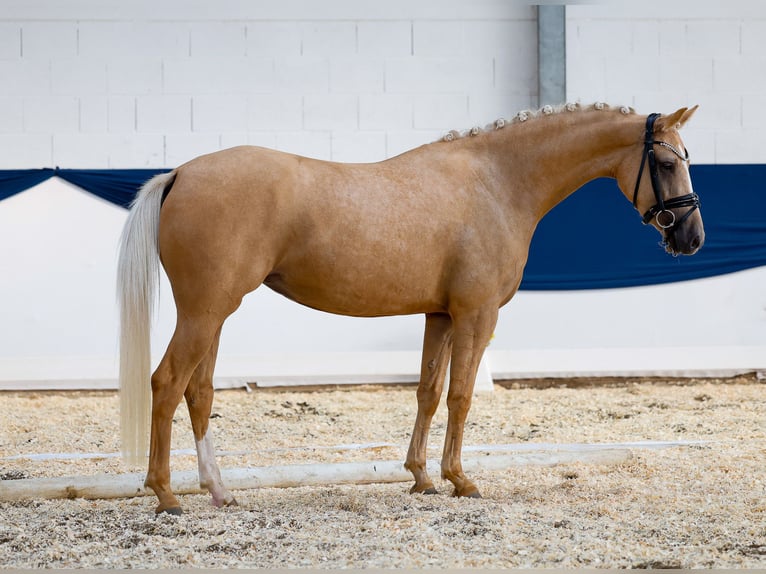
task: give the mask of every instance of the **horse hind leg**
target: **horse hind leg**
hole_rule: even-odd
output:
[[[193,318],[179,313],[177,326],[165,353],[151,380],[152,392],[152,417],[149,462],[145,485],[153,490],[159,499],[157,513],[181,514],[180,504],[172,492],[170,484],[170,451],[172,422],[173,416],[183,396],[196,369],[210,351],[224,320],[213,322],[209,317]]]
[[[209,423],[214,393],[213,382],[213,376],[221,331],[220,327],[208,352],[195,370],[191,378],[184,394],[189,411],[197,451],[200,485],[211,493],[213,505],[217,507],[237,505],[237,501],[224,485],[221,477],[219,468],[215,459],[215,452],[212,433]]]
[[[414,474],[415,484],[409,492],[414,493],[436,494],[436,490],[427,472],[426,465],[427,456],[426,451],[429,432],[432,419],[437,409],[441,396],[451,349],[452,331],[452,323],[449,315],[437,314],[428,314],[426,319],[420,380],[417,392],[418,408],[416,420],[405,464],[405,468]]]

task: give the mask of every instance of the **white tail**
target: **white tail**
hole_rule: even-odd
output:
[[[121,236],[117,278],[117,290],[120,313],[120,365],[119,370],[121,435],[123,456],[128,465],[144,464],[147,455],[151,389],[150,380],[151,357],[150,350],[150,329],[159,278],[159,262],[158,233],[160,210],[163,191],[176,175],[172,172],[155,176],[143,186],[131,206],[130,212]]]

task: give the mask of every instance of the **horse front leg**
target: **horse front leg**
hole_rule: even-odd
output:
[[[455,317],[455,339],[453,349],[447,404],[449,413],[441,466],[443,478],[452,482],[455,488],[453,496],[480,498],[479,489],[465,475],[462,469],[461,455],[465,421],[470,408],[475,380],[479,364],[496,324],[498,313],[497,308],[475,312],[466,317]]]
[[[153,490],[159,499],[159,504],[156,509],[157,513],[181,514],[180,504],[172,492],[170,482],[170,454],[172,423],[173,416],[185,392],[191,377],[200,362],[209,350],[217,328],[211,329],[207,322],[184,319],[179,315],[178,324],[163,359],[151,378],[152,392],[152,416],[149,461],[145,485]]]
[[[431,422],[439,404],[450,354],[452,337],[452,321],[448,314],[427,314],[419,385],[417,392],[418,408],[416,420],[405,464],[405,468],[412,472],[416,482],[409,492],[432,494],[437,492],[426,470],[427,444]]]
[[[220,327],[207,354],[197,367],[184,394],[189,411],[197,452],[200,486],[207,489],[212,497],[212,504],[217,507],[238,505],[237,501],[223,483],[215,456],[212,432],[209,423],[214,394],[213,377],[221,330]]]

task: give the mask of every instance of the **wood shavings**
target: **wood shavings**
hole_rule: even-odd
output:
[[[766,565],[766,475],[762,472],[766,451],[766,393],[763,384],[700,382],[692,386],[639,382],[614,388],[495,389],[494,394],[475,396],[466,429],[466,444],[627,442],[673,440],[706,441],[699,445],[659,450],[635,450],[632,459],[619,465],[569,464],[552,467],[520,467],[507,472],[483,471],[472,475],[485,497],[480,500],[450,498],[451,486],[437,479],[438,496],[409,495],[404,484],[351,485],[238,491],[239,508],[214,509],[205,495],[182,495],[183,517],[154,516],[152,498],[108,500],[40,500],[0,504],[0,563],[7,568],[177,568],[181,567],[474,568],[556,567],[561,568],[754,568]],[[218,415],[211,423],[219,450],[250,453],[221,458],[221,468],[309,462],[348,462],[370,458],[369,451],[316,448],[344,443],[381,443],[374,457],[403,461],[412,425],[416,409],[415,388],[375,387],[307,392],[218,391],[213,410]],[[4,459],[22,453],[119,451],[117,397],[110,393],[0,393],[0,479],[130,472],[118,458],[59,460]],[[175,415],[173,449],[194,448],[185,405]],[[433,424],[429,455],[439,457],[447,410],[442,403]],[[170,460],[174,470],[196,469],[195,456],[179,455]]]

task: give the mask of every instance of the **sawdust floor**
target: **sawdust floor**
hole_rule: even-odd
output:
[[[465,445],[493,445],[523,443],[618,443],[644,441],[689,441],[701,443],[658,450],[632,448],[630,460],[617,464],[572,464],[517,468],[473,474],[484,499],[452,499],[450,486],[437,480],[440,495],[408,495],[409,483],[260,489],[235,492],[240,506],[215,510],[206,495],[181,495],[184,516],[154,516],[154,497],[108,500],[42,500],[0,503],[0,568],[311,567],[315,568],[530,567],[696,568],[766,567],[766,386],[752,379],[697,381],[692,384],[636,381],[613,387],[516,389],[496,385],[493,393],[475,397],[466,430]],[[212,413],[214,430],[222,468],[363,460],[404,460],[416,409],[414,387],[376,387],[312,391],[218,391]],[[117,456],[106,456],[119,451],[118,400],[115,393],[0,393],[0,480],[129,472]],[[180,406],[175,417],[173,447],[182,451],[171,458],[172,470],[196,469],[196,457],[183,452],[194,447],[185,405]],[[442,403],[432,430],[428,457],[439,458],[447,412]],[[72,453],[101,455],[87,459],[72,457]],[[56,457],[8,458],[49,453]],[[364,448],[344,448],[340,445],[371,445]]]

